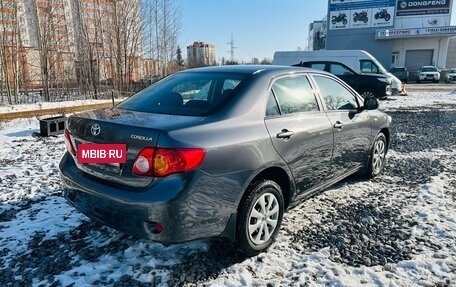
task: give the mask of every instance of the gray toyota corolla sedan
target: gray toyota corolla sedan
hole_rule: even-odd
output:
[[[267,249],[272,243],[280,228],[284,211],[298,202],[356,172],[369,176],[377,176],[384,167],[390,136],[391,117],[378,110],[378,101],[372,98],[363,99],[352,88],[336,77],[324,72],[303,68],[252,65],[248,66],[225,66],[202,68],[178,72],[158,82],[112,108],[82,113],[69,117],[65,138],[67,150],[60,163],[61,178],[65,185],[65,196],[69,202],[88,217],[128,234],[168,244],[216,236],[225,237],[233,241],[247,255],[254,255]],[[113,159],[106,163],[107,155],[111,155]]]

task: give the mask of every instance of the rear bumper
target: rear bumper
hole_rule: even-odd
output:
[[[222,200],[217,201],[215,197],[217,196],[213,189],[209,191],[203,186],[186,184],[190,181],[182,175],[174,175],[161,179],[156,180],[148,187],[139,189],[104,182],[85,173],[77,168],[72,157],[67,152],[63,157],[59,166],[61,179],[65,185],[64,197],[79,211],[94,220],[118,230],[134,236],[168,244],[188,241],[207,237],[231,235],[233,230],[226,230],[231,217],[235,214],[237,208],[233,208],[235,200],[227,198],[232,201],[232,207]],[[195,171],[192,182],[201,182],[198,178],[204,179],[204,175],[200,175]],[[159,223],[163,228],[163,232],[156,234],[154,223]],[[207,197],[212,194],[212,198]]]

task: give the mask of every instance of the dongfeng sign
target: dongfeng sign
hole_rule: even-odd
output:
[[[424,0],[420,1],[414,0],[402,0],[397,2],[396,16],[410,16],[421,15],[444,14],[450,14],[450,5],[451,0]]]

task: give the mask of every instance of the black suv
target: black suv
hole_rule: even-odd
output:
[[[325,71],[333,74],[347,83],[362,96],[366,98],[367,97],[384,98],[391,95],[391,80],[387,76],[374,74],[360,74],[354,71],[342,63],[334,61],[306,61],[292,66],[305,67]]]

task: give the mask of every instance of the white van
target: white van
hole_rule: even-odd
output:
[[[272,64],[275,65],[283,65],[288,66],[297,65],[302,62],[315,61],[328,61],[328,60],[340,62],[346,65],[356,72],[363,74],[382,74],[389,77],[392,81],[392,94],[395,95],[402,92],[402,84],[400,80],[389,72],[369,53],[363,50],[318,50],[316,51],[279,51],[275,52]]]

